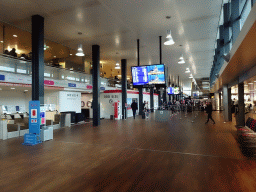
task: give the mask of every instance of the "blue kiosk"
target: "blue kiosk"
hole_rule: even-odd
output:
[[[30,101],[29,104],[29,133],[24,135],[24,145],[35,145],[42,142],[40,136],[40,126],[41,122],[40,113],[40,101]]]

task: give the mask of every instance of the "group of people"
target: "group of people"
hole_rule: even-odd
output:
[[[206,110],[206,114],[207,112],[208,116],[207,120],[205,124],[206,124],[209,122],[210,118],[213,123],[214,125],[215,123],[215,122],[213,118],[212,117],[212,112],[213,110],[211,102],[208,102],[207,105]],[[133,116],[135,120],[136,112],[138,109],[138,105],[136,101],[134,99],[131,105],[132,110],[133,112]],[[143,105],[143,109],[145,110],[149,110],[148,107],[148,102],[144,101]]]
[[[135,120],[136,112],[138,109],[138,105],[136,101],[134,99],[131,105],[132,110],[133,112],[133,116]],[[143,106],[144,113],[145,112],[147,112],[148,114],[149,108],[148,102],[144,101]]]

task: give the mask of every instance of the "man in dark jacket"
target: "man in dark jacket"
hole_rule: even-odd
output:
[[[215,123],[215,122],[212,117],[212,105],[210,101],[207,105],[206,109],[206,113],[208,113],[208,119],[206,123],[205,123],[206,125],[209,121],[210,118],[213,122],[214,125]]]
[[[133,116],[135,120],[136,111],[138,108],[138,106],[136,102],[135,101],[134,99],[133,102],[131,105],[132,110],[133,112]]]

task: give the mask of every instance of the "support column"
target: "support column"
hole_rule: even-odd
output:
[[[222,106],[221,97],[221,95],[223,94],[219,93],[219,110],[221,111],[222,108],[220,107]]]
[[[40,104],[44,104],[44,19],[42,16],[38,15],[33,15],[32,18],[32,100],[39,100]]]
[[[151,112],[154,112],[154,89],[152,86],[150,89],[150,104]]]
[[[100,125],[100,46],[98,45],[93,45],[92,48],[92,59],[93,71],[92,75],[93,85],[93,100],[92,104],[93,112],[93,126],[97,126]]]
[[[139,110],[139,115],[142,115],[143,111],[143,91],[142,87],[137,89],[139,89],[139,108],[138,106]],[[137,39],[137,65],[140,66],[140,41],[141,40]]]
[[[126,119],[127,113],[125,104],[127,104],[127,61],[126,59],[122,59],[121,62],[121,67],[122,83],[122,119]]]
[[[238,114],[236,116],[237,126],[244,126],[245,124],[245,114],[244,99],[244,83],[240,83],[239,85],[238,83]]]
[[[231,3],[231,14],[232,30],[232,43],[234,44],[240,32],[240,19],[239,6],[239,2],[241,1],[237,0],[232,0]]]
[[[225,122],[232,121],[231,106],[231,88],[228,88],[228,85],[224,85],[223,88],[223,100],[224,116],[224,120]]]

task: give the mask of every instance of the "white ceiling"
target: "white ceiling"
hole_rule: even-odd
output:
[[[195,78],[209,77],[213,56],[218,24],[222,2],[222,0],[115,0],[77,0],[73,1],[67,0],[31,0],[27,1],[17,0],[0,1],[0,20],[9,23],[26,30],[31,31],[31,15],[38,14],[45,18],[45,38],[58,42],[71,48],[76,49],[78,44],[82,43],[86,54],[91,54],[91,46],[94,44],[100,44],[101,58],[107,61],[114,66],[115,62],[121,59],[128,59],[128,66],[137,65],[137,39],[140,39],[141,48],[140,55],[141,65],[154,64],[159,63],[159,36],[163,36],[163,41],[165,40],[166,30],[171,29],[173,38],[176,43],[171,46],[167,46],[163,45],[163,61],[168,67],[169,74],[175,77],[180,76],[181,81],[187,81],[189,74],[184,73],[185,69],[189,66]],[[177,64],[179,57],[183,54],[187,64],[181,65]],[[166,16],[171,16],[171,19],[166,19]],[[77,34],[82,31],[82,35]]]

